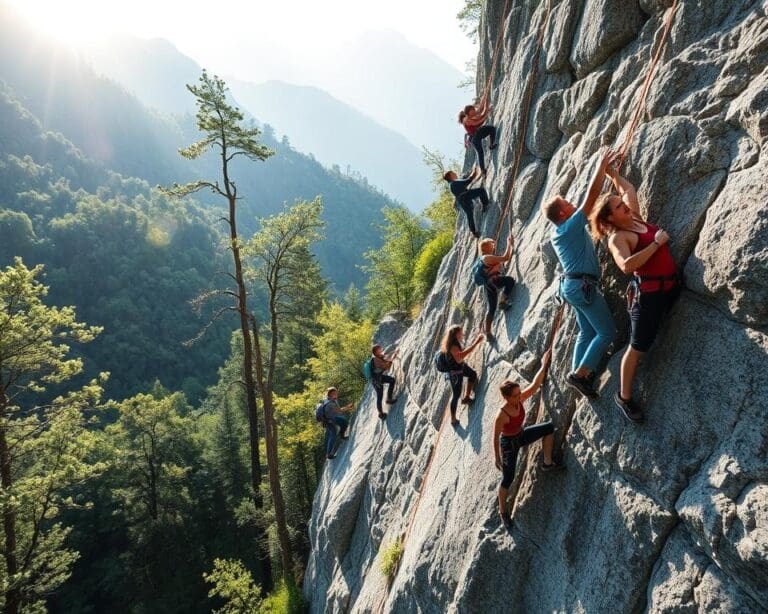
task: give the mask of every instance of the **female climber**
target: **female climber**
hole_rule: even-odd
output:
[[[521,391],[519,383],[507,380],[501,384],[500,390],[504,403],[495,420],[492,445],[495,453],[495,465],[502,473],[502,479],[498,491],[499,513],[506,528],[511,528],[512,521],[507,506],[508,490],[514,478],[517,458],[520,449],[542,438],[543,460],[541,468],[544,472],[564,468],[561,464],[555,463],[552,456],[554,427],[551,420],[524,428],[525,411],[523,403],[539,389],[545,377],[547,366],[551,359],[551,349],[542,356],[542,364],[532,383]]]
[[[382,346],[378,344],[372,346],[372,360],[373,358],[371,383],[376,393],[376,399],[378,414],[383,421],[387,415],[383,410],[382,402],[384,394],[384,384],[388,385],[387,404],[391,405],[395,403],[397,399],[393,395],[394,386],[396,381],[394,377],[386,375],[385,372],[391,368],[392,362],[397,354],[397,350],[390,355],[384,354]]]
[[[465,146],[468,142],[473,145],[477,153],[477,160],[483,177],[487,171],[485,164],[482,139],[490,136],[490,142],[489,149],[492,150],[497,147],[496,138],[497,127],[490,125],[484,125],[487,118],[491,110],[486,97],[482,97],[478,106],[470,105],[465,106],[458,116],[458,120],[464,127],[466,131],[465,140]]]
[[[474,341],[467,349],[463,349],[462,343],[463,337],[463,331],[461,325],[455,325],[450,327],[445,334],[441,344],[441,353],[446,357],[449,367],[447,374],[450,381],[452,392],[450,407],[452,425],[456,426],[459,422],[455,415],[462,390],[463,378],[467,377],[467,387],[465,396],[461,399],[463,404],[469,404],[473,402],[472,391],[477,379],[477,373],[467,365],[464,361],[484,339],[483,335],[479,334]]]
[[[609,164],[604,172],[611,180],[618,195],[609,193],[600,196],[589,219],[593,236],[597,240],[607,237],[608,247],[617,265],[625,273],[634,275],[627,289],[627,301],[630,318],[630,343],[621,361],[620,388],[614,398],[616,405],[621,409],[628,420],[638,423],[644,420],[643,411],[632,398],[632,384],[639,363],[654,341],[663,316],[679,296],[681,288],[681,279],[668,245],[669,237],[668,233],[643,219],[638,202],[634,186],[620,175],[613,164]]]
[[[514,239],[510,232],[504,254],[500,255],[495,255],[496,242],[489,238],[483,239],[479,244],[480,255],[476,264],[476,281],[485,278],[484,286],[488,304],[488,309],[485,321],[485,335],[488,342],[493,342],[494,338],[491,327],[497,306],[503,310],[508,309],[508,298],[515,284],[513,277],[501,275],[501,266],[512,258]],[[503,292],[499,302],[499,290]]]

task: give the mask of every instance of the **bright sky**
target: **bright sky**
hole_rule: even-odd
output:
[[[215,66],[226,59],[226,47],[235,48],[245,43],[262,48],[262,43],[274,43],[277,48],[289,48],[295,56],[311,58],[317,50],[341,45],[368,30],[389,28],[401,33],[414,44],[429,49],[460,70],[475,54],[472,44],[459,27],[455,16],[463,4],[463,0],[308,0],[215,0],[73,0],[6,0],[36,25],[63,40],[73,42],[92,40],[114,31],[124,32],[145,38],[156,37],[166,38],[200,63]]]

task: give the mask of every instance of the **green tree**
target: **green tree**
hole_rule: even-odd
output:
[[[377,318],[388,311],[394,310],[410,312],[416,306],[417,298],[413,283],[413,272],[418,255],[431,234],[420,218],[403,208],[384,208],[383,212],[386,222],[381,228],[385,243],[380,249],[368,251],[365,256],[369,263],[364,269],[370,274],[367,290],[368,309],[372,317]]]
[[[213,571],[203,576],[206,582],[214,585],[209,592],[209,597],[218,597],[224,600],[224,606],[213,611],[213,614],[253,614],[259,611],[262,602],[260,589],[254,582],[252,576],[239,560],[231,560],[215,559]]]
[[[210,77],[204,69],[198,85],[186,85],[196,99],[197,111],[197,129],[204,134],[203,139],[179,151],[183,157],[194,160],[213,149],[220,158],[221,181],[199,180],[183,185],[175,184],[166,192],[178,196],[185,196],[203,189],[208,189],[225,199],[228,205],[228,216],[226,220],[230,233],[230,248],[233,256],[235,290],[227,290],[222,293],[234,299],[236,305],[221,308],[214,317],[231,310],[238,312],[243,342],[243,378],[249,422],[251,477],[254,505],[258,512],[264,506],[260,488],[261,480],[261,464],[259,452],[259,436],[253,361],[253,342],[249,327],[249,313],[242,263],[240,242],[237,230],[236,209],[238,198],[237,186],[230,174],[230,165],[235,158],[244,157],[253,161],[265,160],[274,153],[258,141],[260,131],[256,128],[242,126],[244,114],[227,102],[227,88],[225,82],[217,76]],[[257,540],[258,547],[262,549],[260,559],[260,584],[267,589],[272,587],[271,564],[268,551],[264,551],[263,540]]]
[[[371,343],[375,326],[370,320],[354,321],[349,318],[343,306],[337,301],[324,306],[318,318],[323,332],[313,338],[313,348],[316,356],[309,360],[312,376],[312,380],[309,387],[317,399],[328,386],[336,386],[339,390],[339,396],[351,400],[358,400],[362,396],[366,383],[361,371],[362,364],[370,354]]]
[[[93,340],[101,329],[77,322],[74,309],[46,306],[43,301],[48,289],[40,283],[41,265],[29,270],[18,257],[13,264],[0,273],[0,475],[4,565],[0,572],[4,613],[16,614],[23,608],[41,610],[43,597],[66,580],[78,555],[66,547],[65,542],[69,530],[56,521],[61,509],[75,504],[65,495],[67,489],[95,475],[101,469],[84,461],[94,441],[86,431],[83,411],[98,404],[101,392],[100,382],[94,381],[77,391],[56,397],[48,406],[33,406],[29,400],[50,386],[61,384],[80,373],[83,365],[81,359],[69,358],[68,340],[83,343]]]
[[[278,447],[278,426],[275,418],[274,389],[280,333],[283,322],[300,323],[306,319],[307,305],[312,299],[320,304],[325,292],[324,283],[316,261],[309,251],[310,246],[321,239],[321,230],[324,225],[320,218],[322,207],[319,198],[311,202],[300,202],[284,212],[261,221],[261,229],[248,244],[244,252],[253,262],[252,275],[257,284],[267,289],[268,327],[266,335],[259,327],[255,317],[252,318],[255,347],[255,370],[264,411],[265,439],[271,493],[284,576],[289,585],[294,583],[294,568],[291,542],[286,520],[285,504],[280,481]]]
[[[482,0],[465,0],[464,5],[456,16],[460,23],[460,26],[467,36],[475,42],[478,40],[478,32],[479,24],[482,13]]]

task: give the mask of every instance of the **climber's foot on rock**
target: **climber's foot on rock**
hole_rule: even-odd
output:
[[[384,412],[380,412],[379,411],[378,416],[381,420],[386,420],[387,416],[388,415]]]
[[[618,392],[614,396],[615,404],[621,409],[624,416],[628,421],[639,424],[644,422],[644,416],[643,412],[632,399],[623,399]]]
[[[507,531],[511,531],[513,524],[511,516],[508,512],[504,512],[499,514],[502,521],[503,525]]]
[[[335,459],[336,455],[334,454],[327,454],[326,457],[326,459],[330,460]]]
[[[578,390],[581,394],[590,399],[595,399],[599,398],[599,394],[592,386],[592,382],[589,376],[583,377],[577,376],[575,372],[573,372],[568,374],[566,379],[567,383]]]
[[[544,472],[553,472],[565,469],[565,466],[561,463],[554,461],[548,464],[542,461],[541,466],[541,470]]]
[[[472,404],[475,400],[475,398],[467,395],[461,399],[462,404],[468,405]]]

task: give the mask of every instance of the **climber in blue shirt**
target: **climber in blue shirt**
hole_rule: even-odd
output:
[[[442,176],[449,184],[449,189],[454,196],[458,205],[462,208],[466,215],[470,231],[477,239],[480,236],[475,226],[473,205],[475,199],[479,198],[482,205],[482,211],[485,212],[489,203],[489,198],[486,190],[482,187],[470,189],[469,186],[481,176],[480,168],[474,167],[468,175],[459,179],[457,173],[453,171],[448,171]]]
[[[599,165],[591,181],[587,195],[581,206],[577,207],[560,195],[555,196],[542,204],[542,210],[548,219],[556,225],[551,237],[551,241],[563,269],[559,284],[559,295],[574,308],[579,329],[572,361],[573,371],[567,375],[567,382],[588,398],[595,398],[599,396],[594,386],[595,370],[614,337],[615,329],[612,315],[599,287],[600,268],[595,249],[587,229],[588,218],[600,194],[606,169],[616,158],[617,154],[605,148],[601,153]]]

